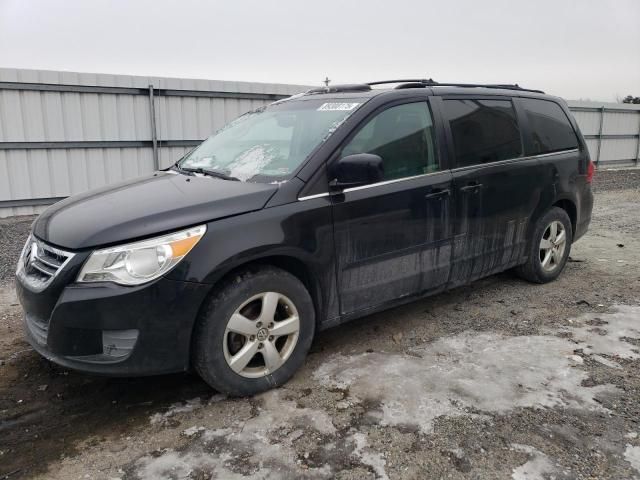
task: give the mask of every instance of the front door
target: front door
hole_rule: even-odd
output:
[[[391,106],[373,115],[346,143],[337,158],[358,153],[370,153],[378,155],[383,159],[385,177],[383,182],[348,189],[332,195],[335,239],[341,312],[345,314],[368,309],[421,292],[444,287],[448,279],[451,251],[449,218],[451,205],[451,173],[440,169],[435,146],[433,122],[427,102],[414,102]]]

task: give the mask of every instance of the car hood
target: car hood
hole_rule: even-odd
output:
[[[34,235],[44,241],[63,248],[74,250],[107,245],[154,235],[213,220],[261,209],[277,189],[277,185],[250,183],[224,180],[212,177],[188,176],[172,172],[159,172],[152,175],[127,181],[70,197],[53,205],[40,215],[34,224]]]

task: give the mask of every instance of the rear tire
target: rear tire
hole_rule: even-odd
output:
[[[558,207],[553,207],[536,222],[530,244],[527,261],[515,269],[516,274],[526,280],[536,283],[547,283],[556,279],[563,270],[569,256],[573,238],[572,228],[570,219],[566,211]]]
[[[203,379],[216,390],[234,396],[244,396],[253,395],[283,384],[290,379],[303,363],[313,340],[315,329],[315,313],[312,300],[304,285],[294,276],[283,270],[272,267],[259,267],[236,274],[217,289],[204,307],[197,321],[194,334],[193,363],[196,370]]]

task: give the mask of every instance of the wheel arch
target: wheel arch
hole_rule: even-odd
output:
[[[228,282],[232,282],[234,277],[246,271],[256,270],[262,267],[276,267],[289,273],[298,279],[306,288],[312,300],[315,312],[315,316],[316,328],[318,328],[324,315],[324,307],[320,290],[320,283],[312,273],[308,265],[301,259],[295,256],[287,254],[268,254],[263,256],[252,258],[226,268],[210,286],[209,292],[201,303],[197,316],[201,315],[211,297],[221,286]],[[195,321],[191,332],[190,345],[192,350],[194,339],[194,331],[196,322]]]
[[[551,207],[558,207],[564,210],[570,218],[572,230],[572,234],[575,235],[577,226],[577,207],[575,203],[571,199],[567,198],[563,198],[556,201]]]

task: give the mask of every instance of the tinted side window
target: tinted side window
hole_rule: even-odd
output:
[[[433,123],[427,104],[423,102],[417,102],[391,107],[376,115],[364,125],[342,150],[342,157],[358,153],[369,153],[379,155],[383,160],[385,175],[385,179],[394,179],[418,175],[438,170],[435,154]]]
[[[569,149],[578,148],[578,141],[576,135],[566,115],[559,105],[551,101],[525,98],[521,98],[521,102],[525,110],[528,120],[532,139],[533,151],[527,153],[534,154],[540,154]]]
[[[522,147],[520,131],[516,118],[516,114],[511,101],[507,100],[492,100],[460,99],[460,100],[444,100],[444,113],[450,125],[455,150],[456,162],[457,167],[493,162],[522,156]]]

